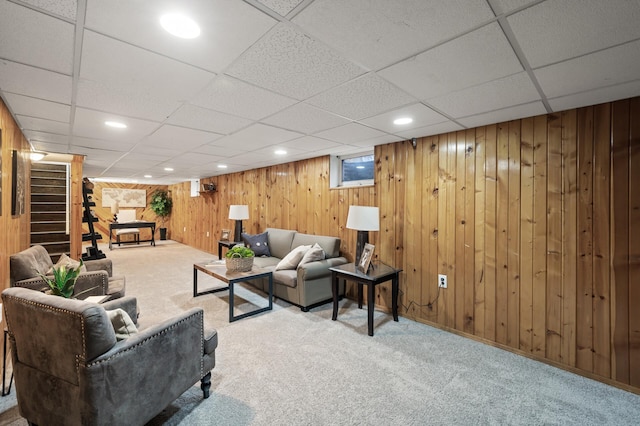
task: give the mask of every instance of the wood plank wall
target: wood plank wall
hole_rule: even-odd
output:
[[[246,232],[257,233],[270,226],[342,238],[342,251],[352,260],[356,233],[344,228],[349,204],[380,206],[381,230],[372,235],[376,258],[404,269],[401,281],[401,312],[406,317],[443,328],[640,393],[640,310],[634,309],[640,302],[640,194],[633,189],[640,177],[640,98],[636,98],[418,139],[415,150],[408,141],[379,146],[375,149],[375,187],[329,190],[328,177],[329,157],[314,159],[210,178],[218,186],[218,192],[191,198],[189,182],[171,186],[175,204],[171,225],[173,239],[215,254],[220,230],[234,228],[227,216],[229,204],[249,204],[251,218],[244,223]],[[390,288],[379,285],[375,301],[382,310],[390,306]],[[448,289],[438,291],[437,274],[448,274]]]
[[[30,189],[28,185],[25,197],[25,213],[18,216],[12,216],[11,209],[12,188],[11,184],[12,174],[12,151],[16,150],[23,157],[28,181],[30,175],[31,164],[28,157],[30,147],[3,101],[0,98],[0,126],[1,138],[0,143],[1,187],[0,195],[2,202],[2,206],[0,214],[0,276],[1,290],[9,287],[10,278],[9,271],[9,256],[29,247],[30,237]]]

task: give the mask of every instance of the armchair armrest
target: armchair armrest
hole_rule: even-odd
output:
[[[109,277],[113,277],[113,270],[112,263],[111,259],[105,258],[103,259],[87,260],[83,262],[88,271],[97,271],[102,270],[106,271]]]
[[[137,298],[130,296],[126,296],[124,297],[108,301],[101,304],[102,307],[106,310],[114,310],[119,308],[124,310],[130,317],[135,324],[137,324],[138,313],[137,302]]]
[[[347,259],[343,257],[336,257],[307,263],[303,264],[298,267],[298,280],[310,280],[330,276],[331,272],[328,268],[348,263]]]
[[[84,272],[79,274],[74,289],[74,297],[82,300],[90,296],[104,295],[107,294],[108,288],[108,276],[107,272],[103,270],[98,271]]]

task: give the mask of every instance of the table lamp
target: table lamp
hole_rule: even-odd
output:
[[[113,201],[111,204],[111,212],[113,215],[113,222],[117,223],[117,215],[119,212],[119,205],[118,201]]]
[[[248,205],[231,205],[229,211],[229,219],[235,220],[234,242],[238,242],[242,240],[241,238],[242,228],[242,220],[249,218],[249,214]]]
[[[379,207],[359,206],[355,206],[353,205],[349,207],[346,228],[357,230],[357,239],[355,260],[355,264],[358,265],[361,257],[364,246],[369,242],[369,231],[379,231]]]

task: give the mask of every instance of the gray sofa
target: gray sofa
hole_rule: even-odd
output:
[[[273,272],[274,288],[274,296],[285,300],[300,307],[305,313],[312,308],[328,302],[332,300],[331,279],[331,273],[328,268],[333,266],[337,266],[348,262],[346,258],[340,255],[340,248],[341,240],[336,237],[315,235],[300,233],[294,230],[287,230],[275,228],[266,228],[270,257],[256,257],[253,265],[264,268],[274,270],[276,266],[290,251],[299,246],[319,244],[325,252],[325,259],[311,262],[300,265],[294,270],[279,270]],[[263,290],[268,291],[268,282],[265,278],[261,284]],[[339,293],[343,294],[343,288]]]

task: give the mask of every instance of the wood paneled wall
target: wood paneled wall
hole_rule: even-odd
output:
[[[374,187],[329,190],[328,156],[212,178],[219,192],[191,198],[189,183],[171,186],[175,203],[171,224],[174,239],[215,254],[221,228],[233,229],[233,223],[227,217],[229,204],[249,204],[251,218],[244,223],[247,232],[256,233],[269,226],[296,229],[302,232],[341,237],[343,253],[352,260],[356,234],[344,227],[349,204],[380,206],[381,230],[371,234],[377,258],[404,269],[401,281],[401,312],[406,317],[437,326],[637,392],[640,392],[640,310],[634,309],[640,302],[640,195],[633,189],[640,177],[640,98],[636,98],[419,139],[416,149],[408,141],[379,146],[375,150],[376,171]],[[375,301],[381,309],[390,307],[390,288],[378,286]],[[448,289],[437,290],[437,274],[448,274]]]
[[[30,237],[30,188],[27,184],[25,196],[25,213],[18,216],[12,216],[11,211],[12,183],[12,151],[15,150],[23,157],[27,182],[30,177],[31,164],[28,155],[31,148],[1,98],[0,101],[0,125],[1,137],[0,154],[1,174],[2,178],[1,185],[1,194],[2,206],[0,216],[0,276],[1,290],[9,287],[10,278],[9,271],[9,256],[29,247]]]

